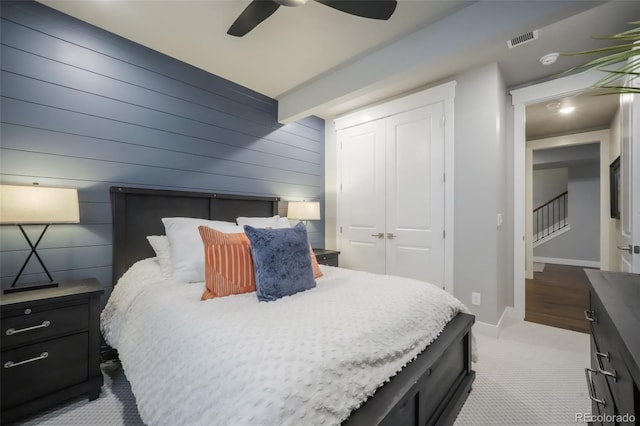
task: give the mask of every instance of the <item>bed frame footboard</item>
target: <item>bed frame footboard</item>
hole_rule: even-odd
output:
[[[453,424],[471,389],[476,374],[471,368],[471,351],[472,343],[470,331],[475,319],[473,315],[460,313],[449,322],[439,337],[414,360],[382,387],[344,422],[343,426],[398,425],[446,425]]]

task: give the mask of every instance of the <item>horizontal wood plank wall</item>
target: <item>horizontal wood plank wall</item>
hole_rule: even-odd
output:
[[[39,252],[55,279],[63,280],[95,276],[108,288],[111,282],[111,217],[109,187],[113,185],[273,196],[281,197],[280,213],[286,214],[286,200],[324,200],[324,121],[314,116],[283,126],[277,123],[277,101],[253,91],[75,19],[35,2],[2,2],[0,6],[0,95],[1,141],[0,178],[2,183],[74,187],[79,189],[81,223],[76,225],[52,225],[41,243]],[[1,226],[0,231],[0,269],[2,287],[9,287],[28,253],[26,242],[15,226]],[[323,220],[309,222],[310,240],[314,246],[321,247],[324,240]],[[32,259],[24,274],[24,282],[46,279],[38,263]],[[35,237],[42,228],[33,226],[27,231]]]

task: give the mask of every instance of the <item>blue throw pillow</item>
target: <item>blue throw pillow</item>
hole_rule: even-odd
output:
[[[261,301],[271,301],[306,290],[314,288],[316,284],[314,278],[310,255],[308,238],[305,226],[301,222],[293,228],[271,229],[258,229],[245,224],[244,229],[250,242],[255,274],[257,298]]]

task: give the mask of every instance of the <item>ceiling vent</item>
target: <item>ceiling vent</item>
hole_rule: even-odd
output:
[[[513,38],[507,42],[509,48],[513,48],[538,39],[538,30],[533,30],[535,31],[528,32],[520,35]]]

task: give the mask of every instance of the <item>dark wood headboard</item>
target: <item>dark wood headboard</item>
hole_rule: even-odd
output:
[[[190,217],[235,222],[236,217],[242,216],[255,217],[268,217],[278,214],[278,197],[261,197],[227,194],[119,187],[110,187],[113,227],[113,251],[112,268],[114,285],[129,267],[138,261],[155,255],[146,238],[150,235],[165,235],[164,227],[161,221],[162,217]]]

